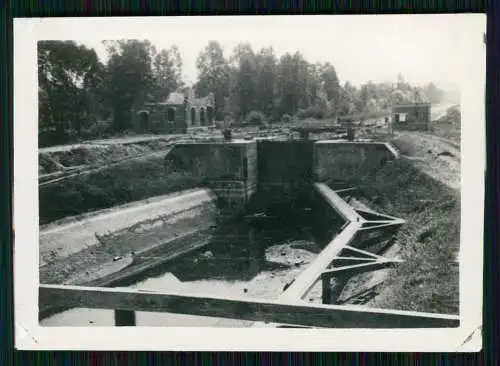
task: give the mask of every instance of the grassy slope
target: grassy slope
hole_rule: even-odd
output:
[[[41,225],[66,217],[110,207],[159,195],[196,187],[200,185],[200,179],[181,173],[169,172],[164,166],[164,161],[161,156],[147,159],[130,161],[99,172],[74,177],[45,187],[41,187],[39,191],[39,221]]]
[[[419,171],[407,161],[402,159],[387,165],[381,170],[365,179],[362,195],[371,199],[359,197],[372,208],[408,220],[398,235],[397,241],[402,259],[407,262],[391,271],[374,305],[381,307],[405,310],[447,313],[459,313],[459,288],[458,265],[455,261],[460,241],[460,198],[457,193]]]

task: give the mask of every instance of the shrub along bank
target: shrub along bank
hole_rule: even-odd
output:
[[[196,187],[201,185],[201,179],[182,172],[174,172],[165,167],[163,156],[129,161],[98,172],[77,176],[46,186],[39,187],[39,223],[43,225],[65,217],[77,215],[134,201]]]
[[[386,165],[379,171],[369,176],[362,182],[359,199],[375,210],[405,219],[406,223],[398,234],[396,243],[399,248],[399,254],[405,263],[391,270],[386,280],[382,284],[378,294],[371,306],[404,310],[459,314],[459,269],[456,259],[460,243],[460,194],[421,172],[408,161],[401,159]]]

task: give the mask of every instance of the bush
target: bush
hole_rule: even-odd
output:
[[[299,109],[297,113],[297,117],[301,120],[309,118],[319,119],[323,119],[325,117],[325,113],[324,110],[317,106],[313,106],[306,109]]]
[[[443,119],[447,122],[450,123],[459,125],[461,121],[461,114],[460,109],[459,109],[456,107],[452,107],[447,110],[446,114]]]
[[[267,124],[265,115],[261,112],[257,111],[251,111],[246,117],[245,121],[247,125],[263,126]]]
[[[61,145],[65,144],[74,143],[78,141],[77,135],[75,130],[66,130],[62,132],[58,131],[54,129],[40,129],[38,135],[38,143],[39,147],[47,147],[57,145]]]
[[[284,114],[283,115],[281,121],[284,123],[290,123],[292,119],[290,115],[286,113]]]
[[[104,138],[109,136],[110,132],[110,121],[98,120],[89,125],[88,127],[82,130],[81,137],[88,139],[89,138]]]

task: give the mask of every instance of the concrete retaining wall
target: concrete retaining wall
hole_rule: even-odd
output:
[[[43,266],[57,260],[63,259],[72,255],[100,244],[104,239],[113,237],[117,233],[127,232],[131,242],[136,242],[142,238],[146,240],[149,246],[163,240],[161,234],[164,221],[180,219],[187,215],[193,214],[192,210],[206,205],[215,215],[216,209],[212,192],[207,189],[189,190],[183,194],[177,194],[158,197],[155,201],[147,203],[142,201],[138,202],[133,205],[126,205],[126,208],[117,207],[100,214],[78,220],[59,226],[54,225],[46,230],[41,231],[39,237],[40,242],[39,265]],[[121,241],[125,238],[121,235]],[[158,240],[152,240],[155,236]]]
[[[175,146],[166,157],[166,160],[171,160],[175,168],[188,171],[193,175],[203,177],[210,181],[219,180],[255,180],[256,171],[255,164],[252,160],[256,158],[256,143],[248,142],[232,143],[203,143],[181,144]]]
[[[257,141],[233,141],[222,143],[197,143],[178,145],[169,154],[166,159],[171,161],[175,169],[183,169],[194,175],[203,177],[208,185],[223,203],[223,207],[238,211],[248,204],[254,194],[258,191],[257,200],[267,205],[289,203],[293,204],[309,198],[310,185],[314,182],[336,181],[349,182],[358,180],[373,170],[379,169],[387,161],[397,158],[397,151],[388,143],[365,143],[330,141]]]
[[[314,170],[315,180],[321,182],[330,180],[347,182],[351,181],[355,181],[375,170],[380,169],[385,162],[396,159],[398,155],[397,151],[388,143],[364,143],[348,142],[326,141],[319,141],[315,143],[314,156]]]
[[[259,183],[286,182],[311,181],[313,177],[313,157],[314,141],[258,141],[258,167]]]
[[[193,175],[202,177],[218,198],[224,212],[229,208],[229,212],[240,211],[256,191],[258,178],[257,165],[257,146],[255,142],[249,141],[235,141],[220,143],[199,143],[178,145],[166,156],[166,160],[172,164],[173,168],[188,171]]]

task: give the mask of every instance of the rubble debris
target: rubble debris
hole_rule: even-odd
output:
[[[447,156],[454,157],[454,153],[453,155],[452,153],[448,151],[444,151],[439,153],[438,152],[437,156]]]
[[[205,252],[202,255],[203,258],[209,259],[214,257],[213,252],[209,250]]]

